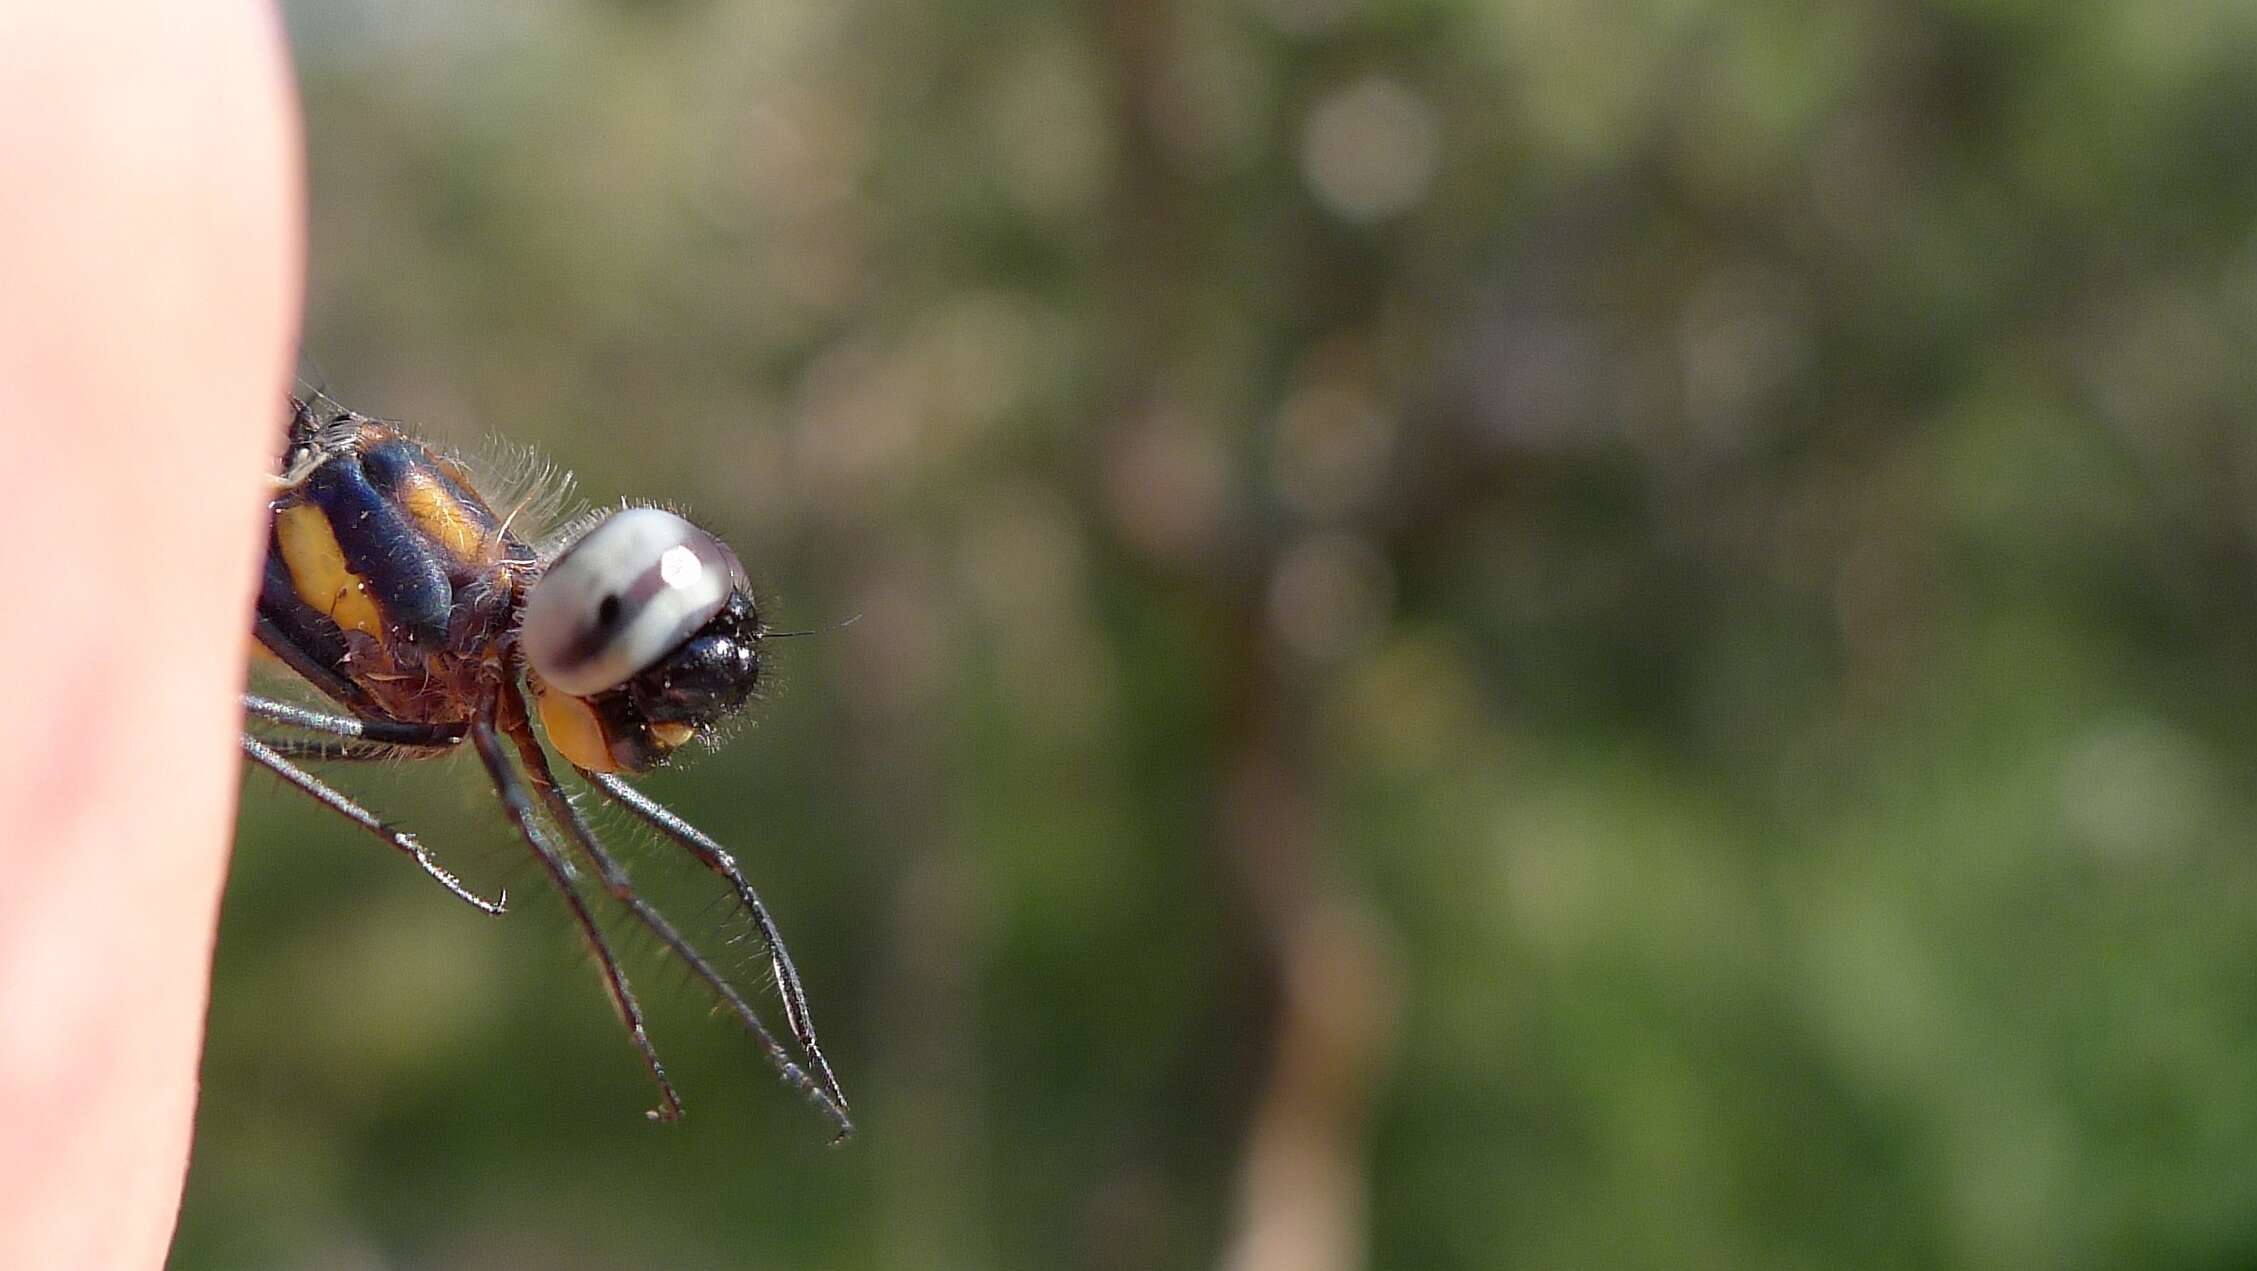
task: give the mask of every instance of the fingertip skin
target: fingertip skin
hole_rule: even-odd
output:
[[[107,0],[0,7],[0,325],[0,593],[11,598],[0,647],[12,688],[0,721],[0,1267],[158,1267],[171,1239],[188,1152],[216,907],[233,823],[240,691],[263,529],[261,484],[277,447],[296,334],[303,262],[302,168],[296,106],[277,12],[253,0]]]

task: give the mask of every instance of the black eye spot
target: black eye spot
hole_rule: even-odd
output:
[[[618,620],[622,605],[620,598],[615,594],[606,594],[599,603],[596,616],[599,626],[610,627]]]

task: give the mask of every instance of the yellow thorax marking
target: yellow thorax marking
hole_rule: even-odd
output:
[[[480,524],[450,492],[427,473],[410,471],[400,481],[399,498],[403,507],[419,527],[460,559],[473,560],[483,559],[490,542]]]
[[[324,512],[312,503],[297,503],[275,514],[275,531],[283,559],[298,597],[336,622],[339,627],[382,638],[382,623],[375,601],[368,595],[364,580],[346,568],[343,551]]]

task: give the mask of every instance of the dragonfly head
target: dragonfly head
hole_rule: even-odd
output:
[[[536,704],[552,743],[575,765],[593,771],[642,771],[663,762],[676,748],[709,731],[747,702],[759,682],[763,628],[742,563],[727,546],[675,513],[641,506],[613,513],[570,543],[532,584],[523,604],[517,639],[531,672]]]

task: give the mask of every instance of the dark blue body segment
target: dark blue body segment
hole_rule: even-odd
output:
[[[394,502],[390,491],[375,484],[360,456],[348,452],[338,455],[315,471],[305,486],[304,496],[325,513],[351,572],[362,578],[389,623],[411,642],[437,645],[445,636],[454,596],[446,560]]]

